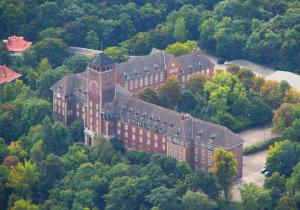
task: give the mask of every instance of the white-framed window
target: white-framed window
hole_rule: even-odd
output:
[[[80,104],[76,103],[76,108],[79,109],[79,105]]]
[[[62,106],[64,109],[65,105],[65,102],[62,102]]]
[[[158,135],[156,134],[154,134],[154,139],[157,140],[158,140]]]
[[[166,142],[166,138],[164,136],[162,139],[162,143],[165,143]]]
[[[147,86],[149,81],[148,80],[148,75],[145,76],[145,80],[144,83],[145,81],[145,86]]]
[[[147,143],[146,141],[147,145],[150,145],[150,140],[151,139],[147,138]]]
[[[143,130],[141,129],[139,129],[139,135],[143,135]]]
[[[79,111],[77,111],[76,114],[77,117],[79,117]]]
[[[135,79],[135,86],[134,84],[135,87],[133,88],[138,88],[138,81],[139,83],[138,79]]]
[[[150,138],[150,134],[151,136],[150,131],[147,131],[147,134],[146,134],[148,138]]]
[[[90,109],[90,115],[92,115],[93,111],[94,110]]]
[[[63,108],[62,111],[62,115],[66,114],[65,113]]]
[[[165,150],[165,145],[163,143],[162,148],[162,150]]]
[[[142,143],[143,143],[143,137],[141,135],[139,138],[139,142]]]
[[[140,77],[140,87],[143,87],[143,77]]]
[[[158,77],[159,77],[158,73],[155,73],[155,83],[158,83]]]
[[[126,81],[124,85],[126,90],[127,88],[128,90],[128,81]]]
[[[133,80],[130,80],[130,90],[134,89],[133,88]]]
[[[128,130],[128,124],[125,124],[125,130]]]
[[[119,122],[117,122],[117,127],[121,128],[119,127],[121,127],[121,123]]]
[[[90,101],[90,107],[94,106],[93,105],[92,101]]]
[[[132,140],[136,141],[134,140],[136,140],[136,135],[134,133],[132,136]]]
[[[156,142],[155,141],[154,147],[157,148],[158,147],[158,143]]]
[[[186,81],[185,80],[185,75],[182,75],[182,82]]]
[[[163,76],[164,78],[163,72],[160,72],[160,82],[164,81],[163,80]]]
[[[128,138],[128,133],[127,130],[124,134],[125,137]]]
[[[117,129],[117,134],[120,135],[121,133],[121,129]]]
[[[148,83],[153,84],[153,74],[151,74],[150,77],[150,82]]]
[[[97,118],[96,123],[97,127],[99,124],[99,120]]]
[[[134,133],[136,132],[136,129],[133,125],[131,129],[133,134]]]
[[[96,110],[100,109],[99,108],[99,104],[96,104]]]

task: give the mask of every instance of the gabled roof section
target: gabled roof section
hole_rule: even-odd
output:
[[[239,135],[234,133],[226,127],[198,119],[191,117],[181,122],[167,132],[167,136],[175,137],[182,139],[186,141],[196,139],[202,142],[206,143],[210,143],[209,140],[212,140],[212,144],[225,148],[230,148],[243,143],[242,139]]]
[[[192,52],[192,53],[176,57],[180,63],[181,65],[181,69],[183,74],[189,74],[196,71],[209,69],[215,66],[214,65],[209,59],[208,59],[204,56],[203,55]]]
[[[85,99],[86,95],[87,85],[87,72],[84,72],[80,73],[74,74],[67,76],[66,76],[54,84],[50,89],[63,95],[63,96],[76,95],[84,99]]]
[[[4,65],[0,65],[0,84],[1,84],[14,81],[15,80],[22,76],[22,75],[16,72]]]
[[[8,37],[7,44],[7,49],[11,52],[22,52],[26,50],[26,49],[32,45],[32,42],[27,41],[22,37],[17,36],[13,35],[14,36]]]
[[[118,73],[126,79],[130,79],[146,75],[150,73],[152,74],[158,72],[164,71],[171,58],[174,57],[174,56],[164,51],[158,50],[154,53],[152,53],[148,55],[142,56],[134,57],[125,62],[117,64],[116,63],[116,67],[117,73]]]
[[[95,66],[102,67],[111,65],[115,63],[112,59],[103,52],[101,52],[89,63]]]

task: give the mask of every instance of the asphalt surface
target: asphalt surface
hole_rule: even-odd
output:
[[[246,183],[253,183],[259,186],[263,186],[265,177],[260,172],[261,169],[265,167],[266,160],[267,154],[267,150],[259,152],[247,156],[243,156],[243,177],[239,180],[233,184],[232,191],[232,199],[235,201],[240,201],[241,199],[240,192],[239,188]],[[270,124],[269,126],[267,126],[256,128],[249,129],[240,133],[241,136],[244,140],[244,147],[252,145],[269,139],[274,136],[271,132],[273,128]]]
[[[232,199],[236,201],[240,201],[241,200],[240,191],[239,189],[243,184],[248,183],[253,183],[259,186],[263,186],[265,177],[264,176],[260,171],[261,169],[265,167],[266,160],[267,154],[267,150],[259,152],[246,156],[244,156],[243,161],[243,178],[234,183],[232,190]]]

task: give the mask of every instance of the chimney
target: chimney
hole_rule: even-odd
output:
[[[199,48],[196,47],[192,49],[192,53],[195,55],[199,55],[200,51]]]
[[[181,116],[181,120],[183,121],[187,119],[189,119],[189,115],[187,114],[182,113]]]

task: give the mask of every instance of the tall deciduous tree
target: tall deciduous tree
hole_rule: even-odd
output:
[[[188,91],[185,91],[181,96],[179,101],[178,104],[177,110],[180,112],[190,113],[196,106],[197,104],[197,102],[192,93]]]
[[[149,195],[147,195],[147,200],[154,206],[159,207],[160,210],[167,210],[171,209],[176,210],[182,209],[180,207],[180,203],[179,198],[176,194],[176,191],[173,189],[169,189],[163,186],[161,187],[160,187],[153,189]]]
[[[138,97],[143,100],[150,103],[157,104],[158,106],[159,102],[159,97],[157,93],[152,89],[150,88],[146,88],[146,89],[139,93]]]
[[[34,204],[29,200],[19,199],[21,200],[16,201],[11,209],[12,210],[39,210],[39,206]]]
[[[185,19],[182,17],[178,17],[175,23],[174,30],[174,37],[177,41],[181,42],[186,41],[187,35],[186,37],[186,32]]]
[[[160,92],[164,92],[169,98],[173,107],[177,105],[180,98],[180,85],[178,79],[174,76],[170,76],[167,80],[165,84],[161,87]]]
[[[234,176],[237,170],[237,161],[232,153],[224,150],[224,149],[217,148],[215,151],[213,158],[214,165],[212,169],[212,172],[216,175],[218,182],[224,191],[224,195],[226,199],[230,199],[230,189],[233,179]]]
[[[100,41],[98,35],[95,31],[89,31],[86,36],[85,38],[86,44],[87,42],[86,46],[89,48],[94,49],[99,49],[100,45]]]
[[[126,48],[120,47],[109,47],[105,49],[105,53],[109,56],[116,62],[123,62],[127,60],[128,58],[128,50]]]
[[[212,210],[216,207],[216,203],[208,198],[204,193],[198,192],[187,191],[183,196],[181,200],[182,202],[183,210],[204,210],[202,209],[208,210]]]
[[[251,210],[255,209],[260,210],[270,209],[271,207],[271,198],[269,190],[259,187],[251,183],[247,184],[246,184],[240,189],[241,193],[241,196],[243,204],[243,209],[246,210]]]
[[[8,65],[10,64],[11,60],[6,44],[3,42],[1,42],[0,45],[0,64],[3,65],[3,64]]]
[[[65,58],[69,56],[70,52],[69,53],[68,46],[60,39],[51,38],[47,38],[38,42],[32,47],[34,55],[31,56],[36,56],[36,57],[38,61],[42,59],[43,58],[48,58],[50,64],[55,67],[61,65]]]
[[[23,163],[19,163],[9,171],[9,175],[7,185],[9,187],[16,191],[18,194],[28,198],[31,196],[31,190],[33,186],[37,181],[38,180],[38,176],[35,164],[33,164],[29,161],[24,160],[26,161]]]
[[[192,92],[194,94],[202,94],[204,90],[204,86],[208,78],[207,78],[201,74],[197,73],[193,73],[190,77],[185,83],[185,88]]]
[[[300,158],[299,159],[300,153],[300,147],[297,143],[289,141],[290,140],[286,140],[281,142],[276,143],[272,146],[270,148],[268,151],[266,166],[267,168],[271,173],[278,172],[283,175],[288,176],[290,176],[293,167],[296,165]]]

